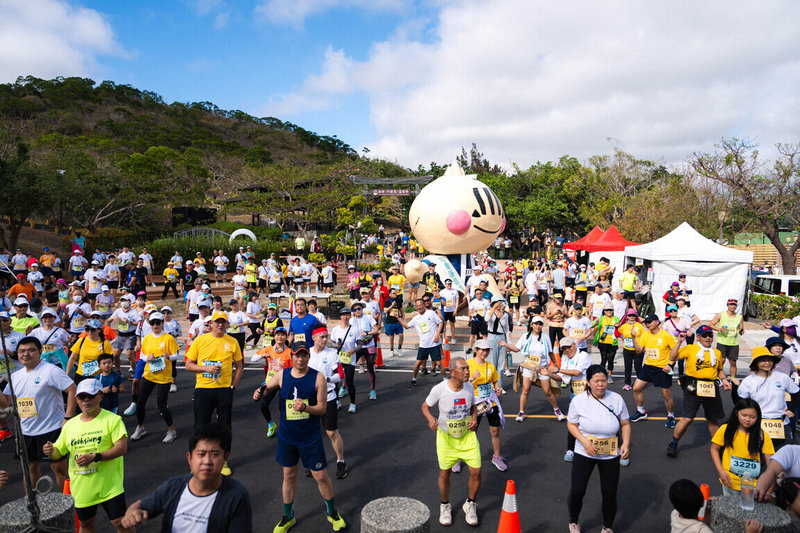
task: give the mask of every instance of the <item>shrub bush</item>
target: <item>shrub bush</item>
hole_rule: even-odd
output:
[[[757,317],[764,320],[779,321],[785,318],[792,318],[800,314],[800,300],[785,296],[772,296],[761,294],[750,294],[750,304],[748,308],[748,315]]]
[[[264,240],[280,240],[282,235],[280,228],[276,227],[262,226],[246,225],[234,222],[226,221],[219,221],[207,226],[213,228],[218,229],[227,233],[231,234],[238,229],[247,229],[253,232],[259,241]]]

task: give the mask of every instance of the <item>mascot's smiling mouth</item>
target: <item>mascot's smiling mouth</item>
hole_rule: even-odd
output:
[[[473,228],[477,230],[488,234],[492,234],[497,233],[500,231],[501,227],[498,227],[497,230],[489,231],[491,230],[486,230],[476,225],[473,225]]]

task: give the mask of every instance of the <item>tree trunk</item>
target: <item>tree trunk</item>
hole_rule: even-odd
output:
[[[8,242],[7,244],[5,230],[0,224],[0,248],[1,248],[9,249]]]
[[[9,225],[10,234],[10,238],[8,244],[8,250],[11,251],[16,249],[18,245],[19,236],[22,228],[24,224],[24,220],[20,221],[15,221],[13,219]]]
[[[771,227],[766,233],[766,234],[770,241],[775,246],[780,256],[784,275],[794,275],[797,273],[796,262],[796,253],[800,244],[800,238],[795,240],[795,243],[788,249],[780,239],[779,232]]]

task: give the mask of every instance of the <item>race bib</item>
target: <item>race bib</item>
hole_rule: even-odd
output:
[[[154,360],[148,363],[151,374],[152,373],[161,371],[165,369],[165,359],[163,355],[158,357],[154,358]]]
[[[447,299],[446,302],[446,307],[454,307],[454,303],[453,299]]]
[[[73,269],[76,272],[80,272],[83,270],[83,266],[81,265],[76,264]]]
[[[541,363],[541,356],[535,355],[528,355],[526,359],[526,366],[530,369],[535,370],[539,368]]]
[[[99,364],[97,360],[92,361],[81,363],[81,374],[85,377],[93,376],[99,372]]]
[[[754,480],[756,479],[760,473],[761,468],[760,461],[756,460],[732,456],[730,460],[730,472],[741,477],[748,472]]]
[[[150,268],[150,261],[147,259],[146,258],[143,262],[143,266],[146,268]]]
[[[42,346],[42,353],[45,354],[49,354],[55,351],[56,350],[56,346],[51,344],[47,344]]]
[[[393,317],[397,317],[398,315],[398,310],[394,308],[392,308],[389,313],[389,316]]]
[[[209,372],[202,372],[202,377],[211,379],[218,380],[222,373],[217,374]],[[201,366],[214,366],[221,365],[221,361],[215,361],[207,360],[203,361]]]
[[[93,279],[89,282],[89,288],[92,289],[97,289],[99,284],[98,284],[97,280]]]
[[[447,434],[454,438],[461,438],[467,433],[468,429],[468,418],[455,420],[453,419],[447,419]]]
[[[311,415],[307,412],[301,411],[296,411],[293,407],[295,400],[291,399],[286,399],[286,420],[298,420],[309,419]],[[309,404],[308,400],[304,398],[303,403],[307,405]]]
[[[273,341],[273,336],[271,335],[267,335],[265,334],[262,340],[262,346],[271,346]]]
[[[587,434],[587,438],[592,445],[597,455],[609,455],[616,456],[618,453],[618,437],[602,438],[597,438]]]
[[[714,382],[708,381],[703,381],[697,380],[697,397],[705,397],[714,398],[716,395],[716,386]]]
[[[74,471],[75,475],[89,475],[97,472],[97,462],[94,462],[82,467],[76,464]],[[96,453],[92,450],[85,450],[77,451],[77,449],[73,455],[76,459],[80,455],[88,453]],[[73,460],[71,456],[70,460]]]
[[[430,324],[426,321],[422,321],[424,322],[421,322],[419,327],[422,334],[426,334],[430,332]]]
[[[130,327],[130,323],[126,322],[119,322],[118,325],[118,331],[124,333],[128,332]]]
[[[478,398],[483,399],[488,398],[491,396],[493,388],[491,383],[485,383],[477,386],[477,394]]]
[[[230,327],[228,331],[229,334],[235,334],[239,333],[240,329],[240,326],[237,325],[237,326]]]
[[[608,335],[613,336],[614,334],[615,327],[612,325],[606,325],[604,331],[606,335]]]
[[[484,315],[485,309],[481,307],[479,309],[478,307],[476,311],[477,315],[482,316]]]
[[[657,362],[660,358],[660,351],[656,348],[645,348],[646,360],[649,362]]]
[[[167,278],[169,281],[173,281],[175,278],[176,277],[174,273],[169,273],[168,275],[167,273]]]
[[[72,320],[72,327],[73,329],[77,329],[84,328],[86,323],[86,319],[84,316],[80,315],[75,315]]]
[[[305,342],[306,340],[306,335],[303,333],[299,333],[294,335],[294,342]]]
[[[349,351],[345,350],[341,350],[340,352],[339,350],[339,358],[341,363],[344,364],[352,364],[352,355]]]
[[[108,313],[110,309],[108,304],[98,304],[98,306],[97,308],[100,313]]]
[[[624,344],[624,348],[632,350],[634,349],[633,337],[630,338],[626,337],[623,342]]]
[[[784,439],[785,435],[784,424],[782,419],[762,419],[761,424],[762,430],[766,433],[773,439]]]
[[[29,418],[38,416],[34,398],[17,398],[17,407],[19,414],[20,418]]]
[[[578,339],[584,336],[585,334],[585,330],[583,329],[571,329],[570,332],[570,337],[574,339]]]
[[[587,380],[574,380],[571,382],[573,394],[577,395],[585,391],[587,384]]]
[[[509,302],[513,304],[515,304],[519,303],[519,296],[517,295],[510,295],[509,298]]]

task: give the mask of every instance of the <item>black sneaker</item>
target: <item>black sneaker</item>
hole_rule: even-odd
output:
[[[670,442],[666,449],[666,455],[673,458],[677,457],[678,451],[677,446],[674,442]]]
[[[417,385],[416,379],[412,379],[411,382],[408,387],[409,389],[412,388],[416,387]]]
[[[421,374],[424,375],[428,375],[428,371],[426,367],[423,367],[421,370]]]
[[[473,352],[472,348],[467,348],[465,352],[467,354],[471,354]]]
[[[348,474],[348,470],[345,462],[343,461],[341,462],[337,462],[337,467],[335,477],[338,479],[342,479],[346,478]]]
[[[640,412],[637,410],[634,414],[629,417],[630,422],[635,423],[641,420],[644,420],[648,418],[648,417],[645,411],[645,413]]]
[[[435,368],[431,370],[431,375],[434,376],[437,374],[437,369]]]
[[[312,477],[312,474],[310,469],[308,468],[306,469],[305,470],[305,477]]]

